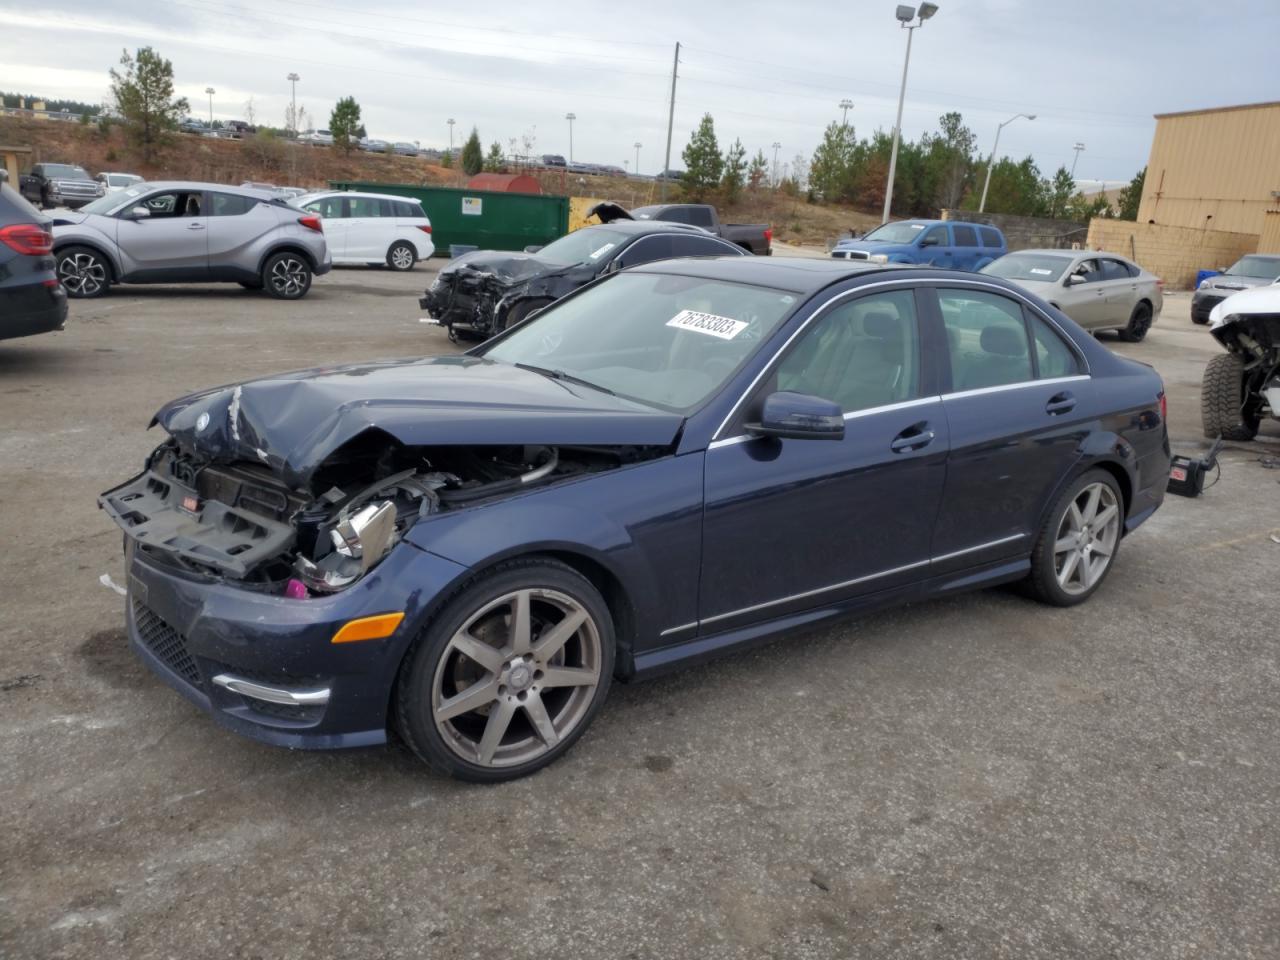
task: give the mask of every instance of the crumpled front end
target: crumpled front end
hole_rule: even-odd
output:
[[[542,261],[533,255],[492,251],[477,251],[459,258],[443,269],[418,303],[436,323],[448,327],[452,338],[455,327],[462,327],[487,335],[503,330],[506,314],[516,302],[529,297],[547,297],[554,299],[569,291],[560,279],[565,273],[565,268]]]

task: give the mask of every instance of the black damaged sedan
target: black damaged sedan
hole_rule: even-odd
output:
[[[650,263],[591,284],[464,355],[385,361],[291,373],[197,393],[166,405],[155,418],[167,434],[137,477],[102,495],[99,503],[125,532],[130,645],[155,672],[224,726],[267,743],[308,749],[380,744],[393,728],[432,767],[467,780],[498,781],[530,773],[565,753],[601,709],[613,680],[632,681],[841,615],[1018,581],[1038,600],[1066,608],[1103,588],[1122,541],[1161,506],[1170,464],[1162,380],[1150,367],[1116,356],[1058,311],[1006,281],[972,274],[832,261],[737,257]]]
[[[628,267],[673,258],[747,255],[744,250],[691,225],[666,222],[618,220],[604,225],[581,228],[544,247],[528,247],[524,253],[501,251],[475,251],[454,260],[442,270],[419,303],[434,321],[449,328],[451,340],[456,329],[485,338],[498,333],[595,279]]]

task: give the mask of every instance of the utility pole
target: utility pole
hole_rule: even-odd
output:
[[[778,152],[782,145],[776,141],[772,143],[772,148],[774,152],[772,175],[772,185],[776,191],[778,184]]]
[[[847,114],[849,109],[853,108],[854,104],[850,99],[846,98],[841,100],[838,106],[842,109],[843,113],[842,118],[842,127],[847,127]]]
[[[568,163],[573,164],[573,122],[577,119],[575,113],[569,111],[565,118],[569,123],[569,152]]]
[[[1076,167],[1080,153],[1085,149],[1085,145],[1078,141],[1073,147],[1075,154],[1071,170],[1071,176],[1074,181]]]
[[[212,98],[216,91],[213,87],[210,86],[206,88],[205,92],[209,97],[209,124],[211,128],[213,123],[212,102]]]
[[[642,146],[641,141],[636,141],[634,144],[635,152],[635,162],[634,173],[638,176],[640,171],[639,158],[639,152]]]
[[[670,169],[670,160],[675,101],[679,59],[680,43],[676,42],[673,65],[670,106],[664,165],[662,173],[661,199],[665,201],[667,190],[667,173]]]
[[[286,79],[291,82],[291,95],[290,132],[295,138],[297,135],[296,83],[300,80],[300,76],[296,72],[292,72],[287,75]]]
[[[454,150],[454,142],[453,135],[455,122],[456,122],[454,118],[449,118],[447,122],[449,129],[449,151],[451,158]]]
[[[997,129],[997,133],[987,165],[987,171],[979,207],[979,213],[985,212],[985,204],[991,179],[995,154],[998,148],[998,143],[1003,127],[1020,118],[1025,118],[1032,121],[1036,120],[1036,115],[1018,114],[999,124]]]

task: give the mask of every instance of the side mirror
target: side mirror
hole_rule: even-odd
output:
[[[129,209],[121,215],[121,219],[135,221],[146,219],[150,217],[150,211],[144,206],[139,205]]]
[[[745,431],[752,436],[796,439],[843,440],[845,428],[843,414],[839,405],[819,397],[787,391],[772,393],[765,399],[760,422],[745,424]]]
[[[529,254],[537,254],[543,247],[543,245],[528,245],[524,247],[523,252]]]
[[[1064,282],[1066,286],[1073,286],[1085,283],[1086,279],[1083,275],[1076,273],[1067,276]]]

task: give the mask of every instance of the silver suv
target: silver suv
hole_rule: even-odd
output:
[[[313,275],[328,273],[332,264],[320,217],[289,206],[270,191],[193,182],[162,182],[136,185],[96,200],[74,213],[59,213],[54,220],[54,251],[59,279],[71,298],[92,298],[104,294],[113,283],[174,283],[237,282],[247,289],[260,289],[279,299],[299,299],[309,291]]]

